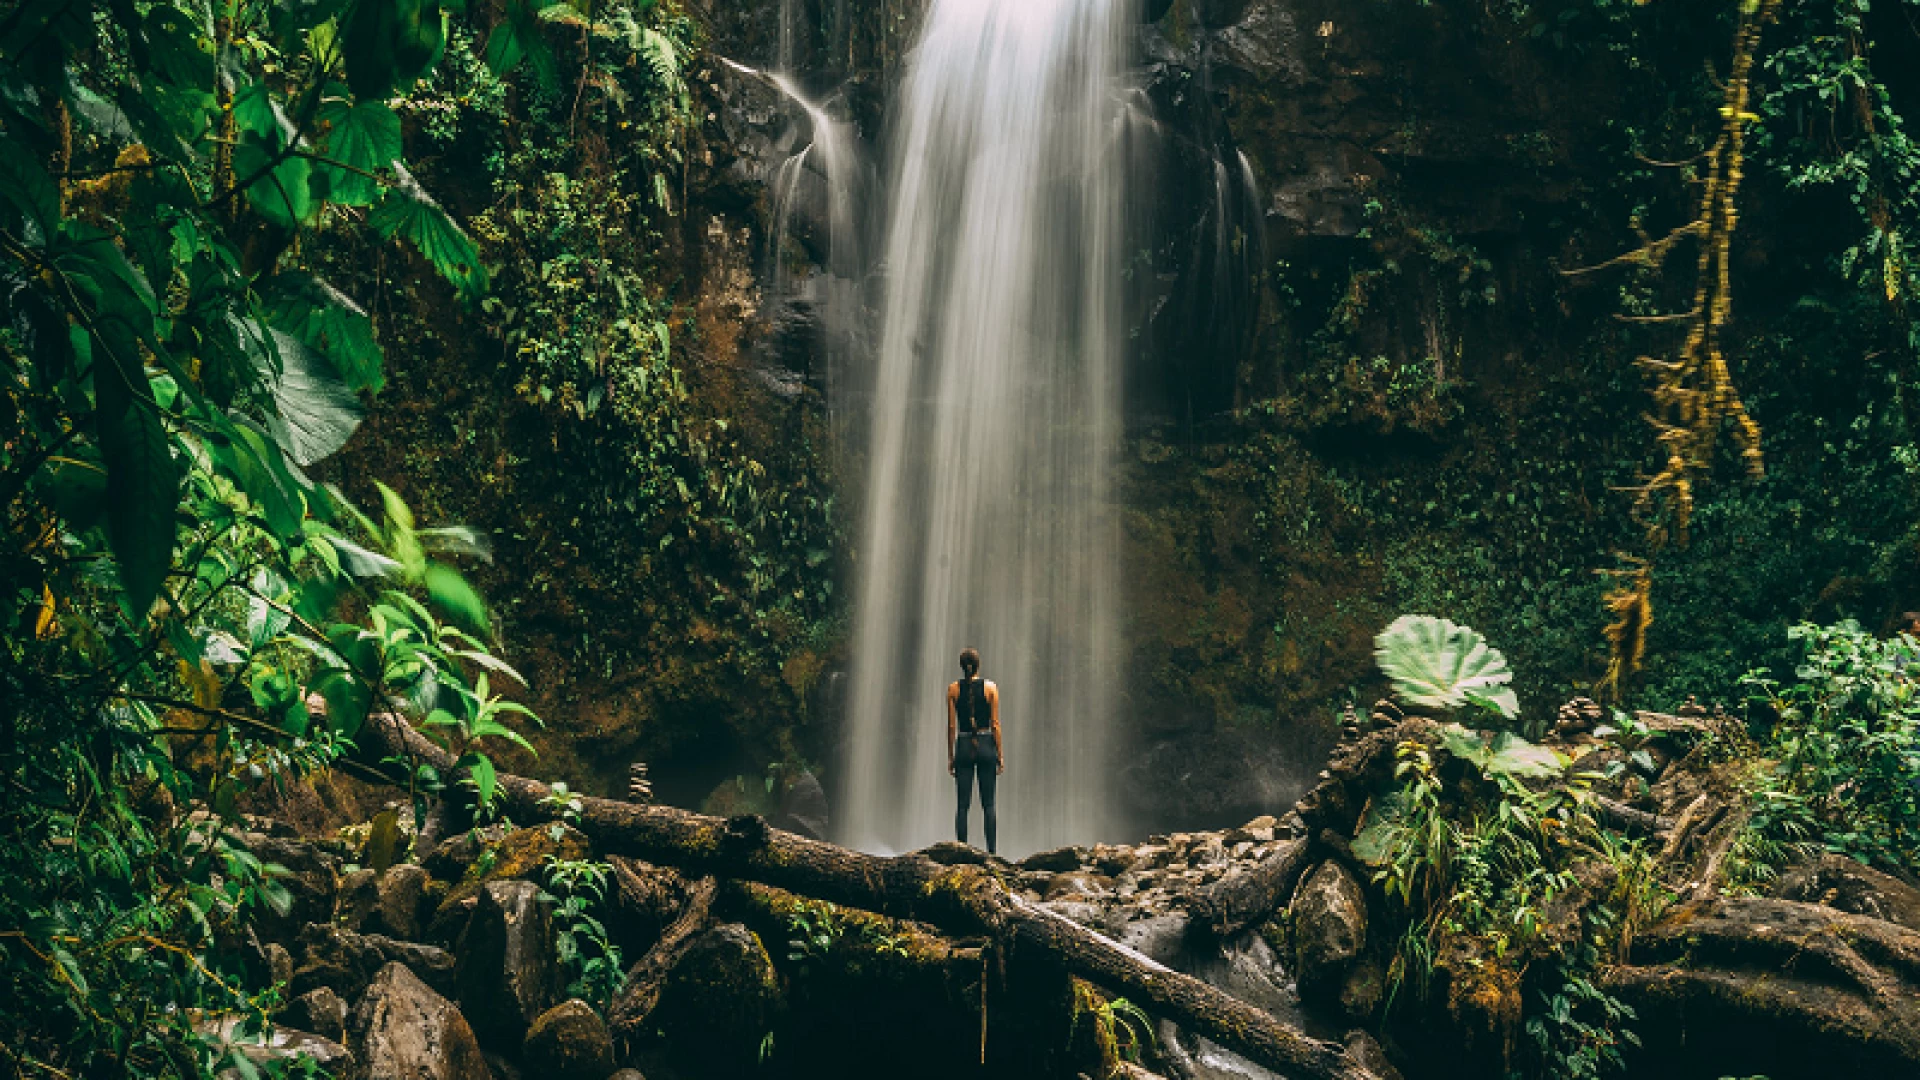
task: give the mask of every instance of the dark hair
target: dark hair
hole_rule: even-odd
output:
[[[978,673],[980,662],[980,656],[978,650],[968,646],[960,652],[959,661],[963,671],[968,677],[972,677]]]

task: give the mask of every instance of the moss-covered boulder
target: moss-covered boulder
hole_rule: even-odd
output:
[[[530,1075],[555,1080],[606,1080],[614,1066],[612,1041],[604,1021],[589,1005],[578,999],[570,999],[548,1010],[535,1020],[526,1037],[521,1056],[524,1069]]]
[[[727,1075],[744,1070],[757,1061],[761,1044],[780,1001],[779,984],[771,959],[759,936],[740,924],[725,924],[702,932],[692,942],[667,981],[651,1023],[656,1030],[670,1033],[669,1054],[693,1054],[705,1075]]]

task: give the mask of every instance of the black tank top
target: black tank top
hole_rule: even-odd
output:
[[[961,732],[970,734],[991,730],[991,712],[985,696],[984,680],[977,678],[968,678],[960,681],[956,698],[955,708],[958,727]]]

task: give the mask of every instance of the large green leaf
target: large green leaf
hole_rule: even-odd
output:
[[[128,615],[143,624],[173,560],[174,513],[178,500],[178,477],[153,393],[133,337],[109,332],[93,341],[96,433],[107,474],[108,538],[117,561]]]
[[[1398,834],[1404,830],[1408,811],[1408,801],[1403,791],[1395,789],[1373,799],[1365,809],[1362,820],[1350,847],[1354,857],[1371,866],[1380,866],[1388,860]]]
[[[229,420],[216,414],[220,437],[207,440],[212,458],[259,509],[276,535],[287,539],[300,534],[305,512],[303,493],[298,483],[283,466],[280,447],[243,416]]]
[[[1513,676],[1502,653],[1490,647],[1478,632],[1444,619],[1419,615],[1401,615],[1375,638],[1376,658],[1381,670],[1392,680],[1396,695],[1413,704],[1451,709],[1466,706],[1470,701],[1490,707],[1510,719],[1518,714],[1518,699],[1508,685]]]
[[[25,225],[19,236],[31,247],[41,247],[55,234],[60,218],[60,201],[58,189],[41,166],[38,157],[14,139],[0,137],[0,200],[11,206]]]
[[[182,10],[165,4],[156,4],[148,13],[142,30],[151,67],[161,78],[180,86],[213,90],[215,66],[210,40],[199,32],[192,21]]]
[[[395,182],[369,217],[370,224],[384,237],[402,236],[412,243],[437,270],[469,298],[477,297],[486,288],[486,273],[480,263],[478,249],[467,235],[423,189],[404,166],[396,162],[394,166]]]
[[[279,274],[262,284],[271,321],[278,328],[288,332],[327,358],[352,390],[378,390],[383,386],[382,354],[374,339],[371,319],[357,304],[325,281],[304,271]]]
[[[343,21],[340,42],[344,52],[348,81],[355,95],[362,100],[383,100],[391,94],[397,80],[394,55],[398,28],[398,14],[394,0],[357,0]]]
[[[1471,731],[1457,724],[1447,724],[1442,730],[1442,746],[1451,756],[1470,762],[1487,775],[1505,775],[1523,779],[1556,777],[1565,772],[1569,762],[1556,752],[1506,732],[1486,733]]]
[[[329,98],[319,114],[320,121],[328,126],[322,153],[340,166],[316,162],[319,172],[326,177],[329,185],[328,197],[337,202],[360,206],[371,206],[379,192],[379,184],[371,175],[399,158],[403,152],[400,120],[387,105],[379,101],[363,101],[353,105],[338,98]]]
[[[234,151],[233,164],[236,182],[246,184],[245,194],[249,204],[265,218],[284,227],[291,228],[306,220],[314,210],[310,187],[311,165],[306,158],[281,153],[284,145],[278,133],[262,136],[250,132],[243,135]]]
[[[484,58],[490,70],[498,77],[505,74],[525,59],[533,69],[536,80],[548,88],[558,84],[558,65],[552,50],[543,35],[541,13],[556,4],[559,0],[508,0],[503,18],[489,33]]]
[[[455,570],[439,564],[430,564],[426,570],[425,583],[430,598],[470,631],[482,634],[489,632],[489,619],[485,604],[479,593]]]
[[[271,387],[277,411],[268,425],[288,455],[301,466],[309,466],[339,450],[353,434],[365,414],[359,400],[322,357],[285,332],[270,330],[281,368]]]

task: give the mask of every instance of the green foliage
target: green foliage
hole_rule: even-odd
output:
[[[1751,791],[1751,817],[1734,864],[1744,885],[1766,880],[1769,870],[1812,843],[1862,861],[1910,871],[1920,868],[1920,693],[1911,670],[1920,657],[1920,643],[1906,633],[1880,640],[1849,621],[1831,626],[1797,625],[1789,634],[1805,651],[1789,685],[1756,674],[1747,680],[1758,701],[1777,717],[1764,734],[1764,752],[1776,763],[1757,777]]]
[[[1401,615],[1375,638],[1375,655],[1380,668],[1392,680],[1396,694],[1411,704],[1451,709],[1472,705],[1497,713],[1508,721],[1518,716],[1518,699],[1508,684],[1514,678],[1499,650],[1491,648],[1480,633],[1450,621],[1429,616]]]
[[[258,1070],[218,1048],[230,1031],[254,1031],[276,995],[247,925],[257,913],[286,911],[277,874],[224,833],[245,793],[324,769],[348,751],[371,712],[392,710],[453,738],[463,781],[493,796],[486,739],[520,740],[500,718],[524,710],[491,694],[487,674],[512,674],[492,653],[486,609],[451,559],[485,555],[472,532],[415,528],[409,509],[388,491],[380,524],[304,472],[348,442],[383,371],[369,316],[306,260],[321,236],[358,232],[357,211],[371,206],[369,237],[404,236],[470,295],[484,280],[470,241],[407,174],[399,124],[385,99],[437,62],[446,20],[438,2],[244,0],[214,9],[169,0],[145,5],[27,0],[0,17],[0,356],[6,403],[0,410],[0,617],[8,628],[0,664],[0,861],[10,881],[0,912],[0,1037],[15,1070],[53,1075],[206,1076],[229,1066],[250,1077]],[[417,800],[456,780],[414,773]]]
[[[556,956],[561,965],[571,976],[565,992],[587,1002],[604,1015],[625,983],[625,969],[620,948],[610,940],[603,922],[592,913],[606,904],[611,865],[602,862],[550,859],[546,866],[547,891],[558,901],[554,913],[556,928]]]
[[[1480,782],[1456,791],[1443,781],[1432,749],[1416,741],[1397,747],[1396,788],[1374,796],[1352,847],[1397,909],[1389,913],[1401,940],[1388,969],[1389,1010],[1409,985],[1422,997],[1444,952],[1456,966],[1463,946],[1470,965],[1494,965],[1532,977],[1525,1025],[1535,1053],[1528,1074],[1564,1080],[1589,1080],[1623,1068],[1620,1048],[1632,1043],[1632,1009],[1598,989],[1590,978],[1605,950],[1622,951],[1633,930],[1657,917],[1670,899],[1658,882],[1653,856],[1638,843],[1600,829],[1583,805],[1587,789],[1577,776],[1553,785],[1528,784],[1564,768],[1509,745],[1496,752],[1494,742],[1454,726],[1443,736],[1446,753],[1467,763]],[[1613,889],[1605,897],[1589,897],[1578,927],[1564,924],[1584,888],[1576,864],[1597,858],[1612,866]]]

